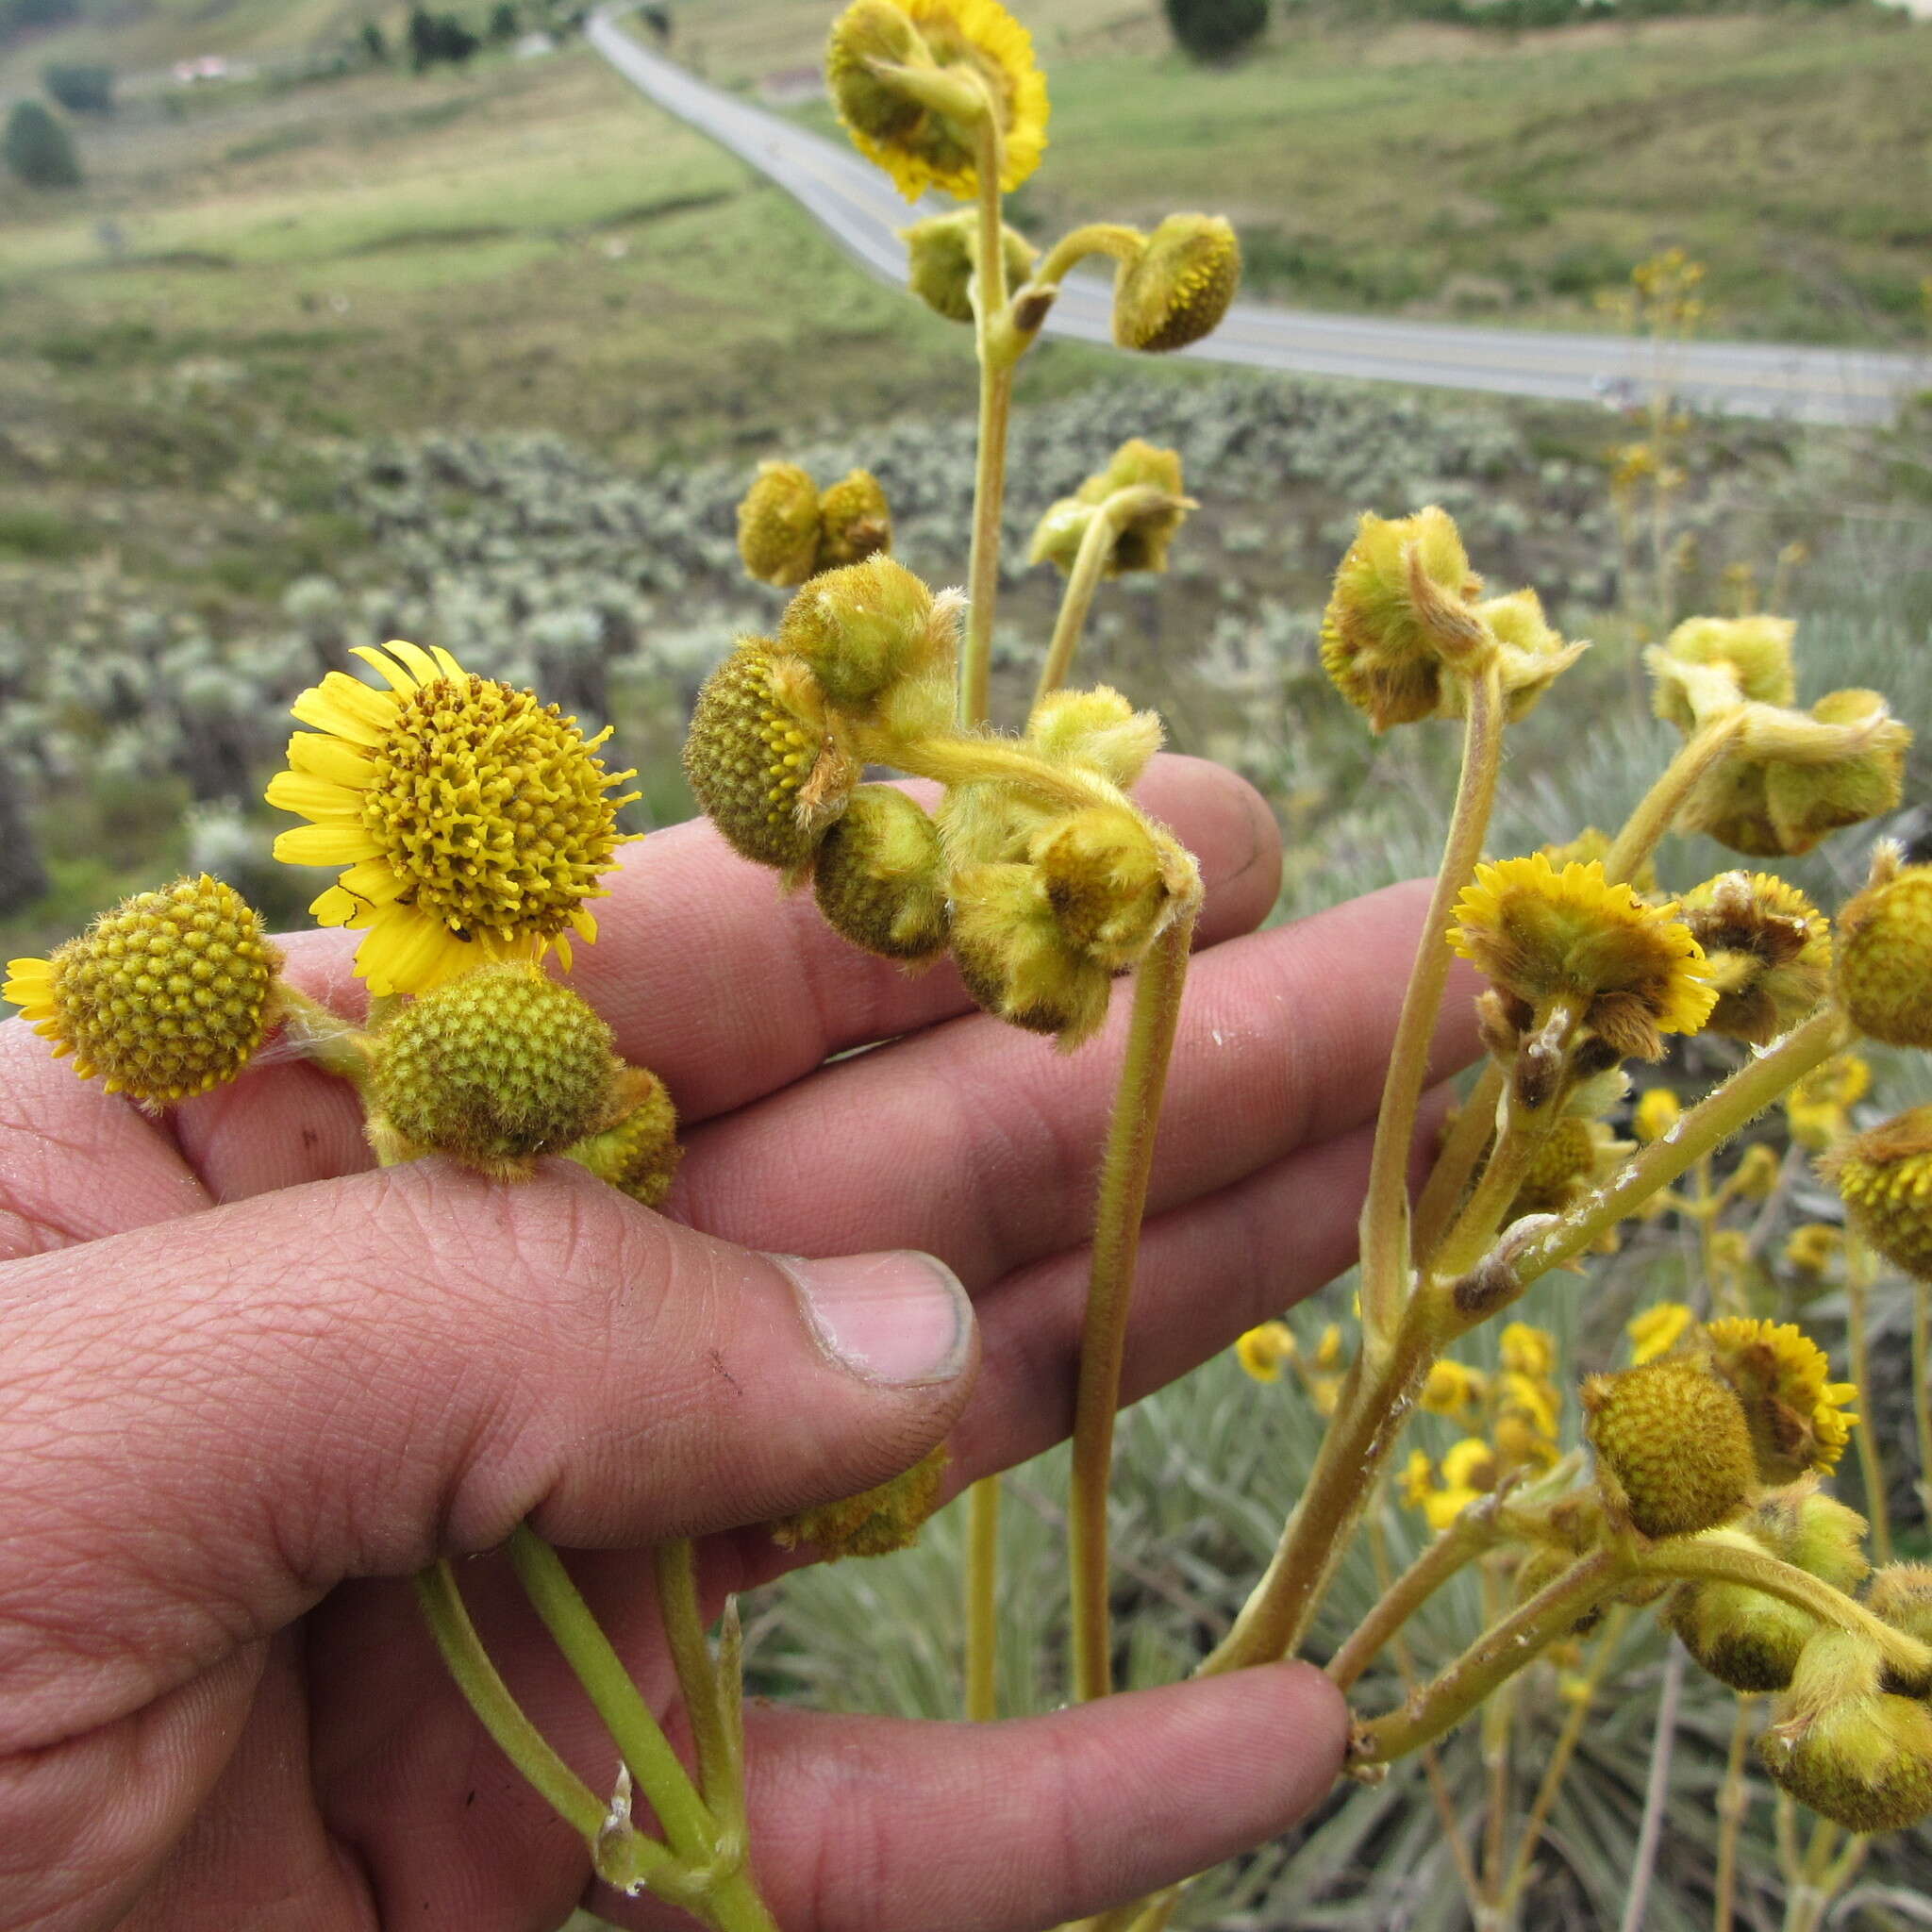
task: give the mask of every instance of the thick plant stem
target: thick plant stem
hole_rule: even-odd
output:
[[[1056,624],[1033,699],[1033,709],[1065,683],[1080,641],[1095,591],[1119,533],[1116,506],[1134,491],[1116,491],[1094,510],[1086,526],[1064,588]]]
[[[1504,1074],[1498,1062],[1488,1060],[1468,1098],[1457,1110],[1415,1207],[1413,1224],[1414,1265],[1419,1269],[1428,1268],[1471,1178],[1495,1133],[1498,1102],[1502,1096]]]
[[[686,1538],[657,1545],[652,1554],[660,1617],[691,1729],[704,1801],[720,1822],[742,1828],[744,1820],[743,1769],[733,1729],[730,1703],[708,1641],[703,1619],[693,1544]]]
[[[1651,856],[1699,780],[1729,754],[1731,744],[1744,724],[1745,715],[1741,708],[1716,719],[1693,732],[1626,820],[1603,860],[1605,877],[1611,881],[1627,881]]]
[[[1405,1323],[1392,1347],[1373,1362],[1365,1348],[1348,1371],[1336,1413],[1325,1431],[1305,1486],[1264,1575],[1244,1605],[1230,1633],[1200,1665],[1198,1674],[1213,1674],[1287,1657],[1299,1645],[1346,1542],[1399,1438],[1398,1421],[1425,1375],[1431,1353],[1415,1323]]]
[[[1074,229],[1056,243],[1032,272],[1031,284],[1037,287],[1056,287],[1081,259],[1103,253],[1124,264],[1137,259],[1145,248],[1145,237],[1133,227],[1113,224],[1090,224]]]
[[[1482,1707],[1480,1716],[1480,1755],[1487,1780],[1480,1867],[1486,1898],[1493,1901],[1503,1886],[1510,1791],[1510,1762],[1518,1685],[1513,1679],[1503,1683]],[[1481,1568],[1483,1614],[1486,1626],[1497,1621],[1504,1612],[1504,1592],[1491,1557],[1486,1557]]]
[[[414,1589],[427,1626],[458,1689],[492,1739],[552,1807],[590,1842],[594,1843],[608,1818],[607,1803],[576,1777],[527,1718],[491,1662],[464,1605],[450,1564],[441,1559],[415,1574]]]
[[[609,1731],[636,1784],[657,1814],[675,1851],[690,1865],[701,1866],[709,1860],[715,1844],[715,1824],[651,1711],[571,1579],[556,1551],[524,1525],[510,1538],[509,1556],[525,1591]]]
[[[1544,1273],[1574,1258],[1653,1195],[1676,1181],[1694,1162],[1739,1130],[1801,1078],[1847,1045],[1855,1034],[1842,1014],[1829,1005],[1790,1032],[1772,1049],[1749,1062],[1681,1118],[1670,1134],[1654,1141],[1624,1165],[1613,1180],[1524,1245],[1510,1259],[1516,1278],[1524,1288]]]
[[[1107,1509],[1113,1438],[1131,1293],[1159,1114],[1185,983],[1195,908],[1191,904],[1163,931],[1136,973],[1131,1023],[1103,1160],[1079,1363],[1069,1506],[1074,1693],[1084,1702],[1111,1690]]]
[[[1425,1547],[1405,1572],[1390,1586],[1326,1666],[1326,1673],[1344,1692],[1353,1687],[1373,1660],[1424,1602],[1480,1554],[1491,1539],[1467,1511]]]
[[[1357,1767],[1389,1762],[1441,1737],[1554,1641],[1573,1631],[1575,1622],[1610,1593],[1627,1574],[1627,1560],[1619,1551],[1604,1550],[1584,1557],[1488,1632],[1430,1685],[1397,1709],[1358,1728],[1351,1760]]]
[[[1913,1285],[1913,1304],[1910,1359],[1918,1472],[1916,1486],[1924,1511],[1932,1518],[1932,1283],[1915,1278]]]
[[[1743,1766],[1757,1700],[1752,1694],[1739,1696],[1724,1777],[1716,1805],[1719,1821],[1713,1907],[1712,1932],[1732,1932],[1736,1905],[1738,1854],[1744,1818],[1749,1807],[1750,1785]]]
[[[1012,384],[1012,363],[998,347],[997,327],[1006,319],[1007,292],[1000,185],[1000,135],[991,111],[981,116],[977,125],[979,239],[974,294],[979,381],[977,452],[968,590],[967,633],[960,666],[959,714],[962,724],[975,727],[988,720],[991,643],[998,588],[1001,533]]]
[[[1441,1240],[1429,1266],[1431,1277],[1452,1281],[1480,1261],[1512,1206],[1557,1116],[1555,1106],[1530,1113],[1507,1101],[1504,1126],[1475,1189],[1455,1224]]]
[[[1391,1346],[1408,1285],[1411,1253],[1407,1175],[1418,1108],[1426,1081],[1430,1050],[1451,962],[1447,938],[1455,903],[1475,870],[1492,809],[1505,721],[1497,670],[1492,663],[1465,684],[1467,703],[1461,773],[1438,876],[1418,942],[1386,1075],[1360,1224],[1361,1297],[1365,1352],[1382,1351]]]
[[[975,1480],[967,1492],[968,1541],[965,1598],[965,1715],[971,1721],[985,1722],[997,1717],[998,1618],[997,1613],[997,1573],[1001,1491],[997,1475]]]
[[[1674,1643],[1666,1657],[1642,1814],[1620,1932],[1642,1932],[1667,1805],[1685,1666],[1686,1651]]]
[[[1873,1275],[1872,1256],[1855,1231],[1847,1229],[1845,1241],[1847,1312],[1847,1347],[1850,1372],[1861,1418],[1874,1417],[1868,1345],[1868,1300]],[[1881,1567],[1893,1559],[1885,1474],[1875,1430],[1867,1420],[1856,1429],[1866,1514],[1869,1520],[1874,1562]]]

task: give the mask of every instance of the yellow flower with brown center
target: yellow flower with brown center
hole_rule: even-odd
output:
[[[204,874],[134,895],[97,919],[85,934],[58,947],[49,958],[11,959],[0,996],[22,1007],[26,1024],[53,1041],[55,1058],[74,1057],[75,1073],[152,1108],[172,1104],[231,1080],[243,1070],[270,1024],[273,991],[281,955],[264,935],[258,914],[227,884]]]
[[[1855,1384],[1831,1382],[1828,1357],[1794,1324],[1742,1317],[1715,1320],[1705,1330],[1713,1364],[1736,1391],[1743,1407],[1761,1479],[1771,1486],[1792,1482],[1809,1471],[1828,1472],[1837,1465],[1857,1417],[1848,1409],[1857,1393]]]
[[[1452,1417],[1473,1409],[1482,1402],[1486,1389],[1486,1379],[1481,1373],[1455,1360],[1444,1358],[1431,1364],[1419,1399],[1420,1405],[1427,1413]]]
[[[1276,1320],[1264,1323],[1243,1333],[1236,1342],[1237,1358],[1246,1374],[1258,1382],[1271,1383],[1280,1380],[1284,1366],[1295,1360],[1298,1346],[1292,1331],[1286,1323]]]
[[[978,189],[975,128],[980,113],[990,112],[997,131],[1001,190],[1011,192],[1034,172],[1045,148],[1050,107],[1045,81],[1034,58],[1030,35],[996,0],[854,0],[832,26],[826,53],[826,80],[840,119],[859,150],[886,172],[909,202],[930,186],[967,199]]]
[[[1852,1225],[1874,1248],[1915,1279],[1932,1280],[1932,1106],[1907,1111],[1835,1148],[1820,1165],[1841,1192]]]
[[[1691,1325],[1693,1319],[1690,1309],[1681,1303],[1661,1302],[1642,1311],[1627,1323],[1625,1331],[1632,1343],[1632,1362],[1641,1365],[1669,1353]]]
[[[1664,1032],[1695,1032],[1705,1024],[1718,996],[1707,981],[1704,953],[1673,903],[1657,908],[1643,903],[1629,885],[1608,883],[1600,862],[1565,865],[1559,873],[1542,854],[1480,865],[1457,904],[1450,944],[1522,1008],[1522,1025],[1560,1004],[1572,1006],[1579,1022],[1621,1057],[1659,1058]]]
[[[1706,1024],[1707,1030],[1757,1045],[1768,1044],[1809,1013],[1824,994],[1830,973],[1832,951],[1829,924],[1804,893],[1775,875],[1733,871],[1696,887],[1682,899],[1683,918],[1707,957],[1707,975],[1719,995]]]
[[[424,991],[477,964],[541,958],[551,946],[570,964],[570,933],[594,941],[597,927],[584,902],[606,892],[600,882],[626,837],[616,829],[616,809],[640,794],[609,795],[631,773],[608,774],[596,753],[609,730],[587,740],[573,720],[524,691],[465,672],[450,653],[399,641],[356,651],[391,687],[383,691],[336,672],[294,700],[293,716],[317,729],[291,737],[288,769],[268,787],[267,802],[312,821],[277,838],[274,856],[291,864],[347,868],[309,908],[321,924],[368,930],[357,952],[356,970],[377,994]]]

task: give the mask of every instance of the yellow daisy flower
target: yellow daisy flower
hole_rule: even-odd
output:
[[[1236,1353],[1241,1368],[1257,1382],[1272,1383],[1280,1379],[1284,1365],[1295,1359],[1297,1348],[1295,1337],[1287,1324],[1277,1320],[1265,1323],[1243,1333],[1237,1341]]]
[[[553,944],[569,967],[569,932],[594,941],[596,923],[584,908],[626,836],[616,831],[615,809],[640,794],[608,795],[633,773],[608,774],[595,754],[609,730],[587,741],[572,720],[526,691],[465,672],[450,653],[393,641],[386,650],[357,649],[391,688],[383,691],[336,672],[294,700],[292,715],[317,729],[291,737],[288,769],[268,787],[267,802],[312,822],[277,837],[274,856],[291,864],[347,868],[309,908],[323,924],[368,929],[357,954],[357,970],[378,994],[423,991],[470,968],[493,960],[540,958]]]
[[[1824,1352],[1794,1324],[1747,1318],[1725,1318],[1707,1324],[1707,1333],[1716,1366],[1737,1391],[1743,1405],[1763,1481],[1774,1485],[1788,1484],[1811,1470],[1828,1472],[1837,1465],[1857,1417],[1848,1409],[1857,1393],[1855,1385],[1829,1381],[1830,1366]]]
[[[1633,1117],[1634,1131],[1640,1142],[1648,1143],[1660,1138],[1674,1126],[1681,1117],[1681,1106],[1674,1092],[1667,1087],[1655,1087],[1645,1091],[1638,1101]]]
[[[1807,1148],[1822,1152],[1850,1126],[1850,1108],[1865,1096],[1871,1086],[1870,1063],[1856,1054],[1844,1054],[1831,1060],[1793,1086],[1783,1099],[1792,1137]]]
[[[1531,1377],[1548,1377],[1554,1371],[1557,1358],[1557,1343],[1553,1333],[1521,1322],[1512,1322],[1505,1326],[1499,1340],[1502,1364],[1506,1371]]]
[[[1626,1324],[1626,1333],[1632,1343],[1632,1362],[1641,1365],[1666,1354],[1675,1346],[1693,1321],[1690,1309],[1681,1303],[1660,1302],[1641,1312]]]
[[[1482,1401],[1486,1386],[1485,1379],[1480,1373],[1459,1362],[1444,1358],[1431,1365],[1420,1397],[1420,1406],[1429,1413],[1449,1416],[1473,1408]]]
[[[839,118],[860,151],[889,175],[907,200],[913,201],[930,185],[965,200],[977,192],[976,148],[972,122],[949,111],[946,94],[962,82],[983,91],[999,129],[1000,188],[1010,193],[1034,172],[1045,148],[1050,106],[1044,77],[1034,58],[1030,35],[996,0],[855,0],[833,25],[826,52],[826,77]]]
[[[1607,882],[1601,862],[1568,863],[1559,871],[1541,854],[1480,865],[1457,904],[1450,943],[1521,1008],[1519,1024],[1557,1000],[1574,1004],[1584,1024],[1618,1054],[1654,1059],[1661,1055],[1663,1032],[1696,1032],[1707,1018],[1718,995],[1706,980],[1705,955],[1674,904],[1651,908],[1628,885]]]

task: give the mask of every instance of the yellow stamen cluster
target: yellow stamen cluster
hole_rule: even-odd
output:
[[[205,874],[135,895],[98,918],[85,934],[57,948],[50,958],[12,959],[0,996],[20,1006],[33,1030],[53,1041],[56,1058],[72,1055],[80,1078],[102,1077],[107,1090],[153,1107],[170,1105],[236,1078],[258,1046],[270,1020],[280,955],[264,934],[258,915],[230,886]]]
[[[1666,1357],[1613,1374],[1591,1376],[1584,1385],[1582,1399],[1607,1501],[1641,1535],[1658,1539],[1688,1535],[1710,1528],[1739,1511],[1756,1479],[1751,1436],[1736,1392],[1703,1361]]]
[[[383,691],[335,672],[295,700],[293,715],[317,730],[291,738],[290,767],[270,784],[267,802],[313,822],[276,839],[275,857],[293,864],[348,867],[309,909],[323,924],[368,928],[356,965],[376,993],[422,991],[486,960],[538,958],[553,944],[569,964],[569,932],[594,941],[596,923],[586,909],[626,836],[617,831],[616,809],[639,794],[609,795],[632,773],[608,774],[595,753],[609,732],[586,740],[574,721],[527,691],[465,673],[450,654],[394,641],[386,651],[357,649],[391,688]]]
[[[1912,1108],[1837,1147],[1821,1164],[1842,1194],[1852,1226],[1876,1251],[1917,1280],[1932,1280],[1932,1106]]]

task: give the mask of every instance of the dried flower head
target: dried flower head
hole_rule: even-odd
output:
[[[1659,1058],[1664,1032],[1697,1032],[1717,998],[1706,979],[1703,952],[1673,905],[1646,906],[1629,886],[1606,882],[1601,863],[1565,865],[1560,873],[1541,854],[1480,866],[1457,905],[1451,944],[1522,1008],[1521,1024],[1562,1001],[1574,1007],[1582,1025],[1620,1057]]]
[[[205,874],[125,899],[46,958],[11,959],[0,996],[21,1007],[27,1024],[53,1042],[56,1058],[71,1055],[80,1078],[102,1077],[107,1090],[154,1108],[172,1104],[233,1079],[245,1068],[270,1024],[280,954],[265,936],[258,916],[230,886]]]
[[[1794,1324],[1746,1318],[1724,1318],[1708,1324],[1705,1336],[1714,1367],[1735,1390],[1742,1405],[1762,1482],[1775,1486],[1793,1481],[1810,1471],[1828,1472],[1837,1465],[1857,1417],[1848,1411],[1857,1392],[1853,1384],[1831,1382],[1828,1357]]]
[[[890,507],[882,485],[871,472],[857,468],[821,492],[819,500],[819,545],[813,567],[819,571],[828,571],[858,564],[890,547],[892,534]]]
[[[356,650],[391,687],[381,691],[336,672],[294,700],[293,716],[317,729],[291,737],[288,770],[271,781],[267,802],[313,822],[276,838],[275,857],[291,864],[347,867],[309,908],[322,924],[367,928],[355,965],[375,993],[423,991],[476,965],[498,959],[541,958],[552,945],[569,965],[571,933],[593,941],[597,925],[586,908],[627,837],[617,830],[616,809],[640,794],[609,795],[633,772],[608,773],[596,754],[609,731],[587,740],[572,719],[525,691],[464,672],[452,655],[396,641],[386,651]]]
[[[1693,889],[1682,901],[1682,917],[1707,956],[1706,976],[1718,994],[1705,1030],[1765,1046],[1811,1012],[1825,992],[1832,962],[1829,924],[1802,891],[1772,874],[1727,872]]]

